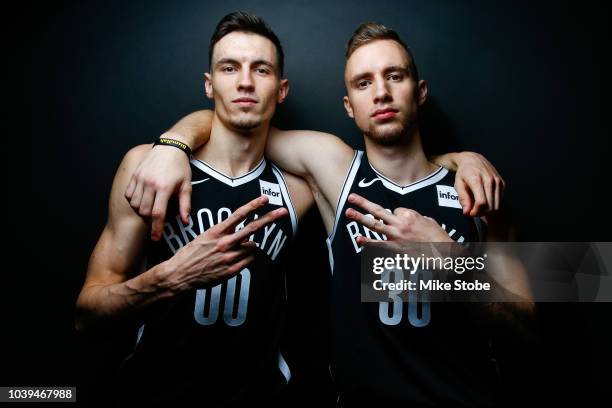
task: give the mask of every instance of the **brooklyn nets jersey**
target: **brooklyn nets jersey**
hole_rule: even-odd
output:
[[[398,207],[409,208],[435,219],[456,242],[479,241],[480,220],[463,216],[454,187],[454,174],[441,167],[426,177],[407,186],[397,185],[372,167],[363,152],[357,151],[339,198],[334,228],[328,240],[332,273],[332,363],[330,368],[344,406],[361,406],[365,404],[401,403],[407,406],[489,406],[497,376],[489,357],[490,341],[470,317],[462,304],[395,301],[372,303],[360,302],[360,253],[362,249],[356,242],[356,237],[361,235],[375,239],[385,239],[380,235],[345,217],[345,210],[350,207],[363,211],[347,202],[349,193],[356,193],[392,212]]]
[[[242,228],[252,220],[280,207],[288,208],[289,215],[266,226],[249,238],[258,245],[254,261],[233,277],[200,289],[189,291],[150,308],[139,331],[136,348],[122,366],[121,377],[125,403],[172,405],[192,403],[201,406],[227,406],[267,399],[274,395],[290,380],[290,370],[279,349],[279,339],[286,297],[285,276],[281,262],[296,232],[297,218],[284,178],[277,168],[264,160],[249,173],[237,178],[228,177],[201,161],[193,159],[191,163],[192,171],[192,207],[188,226],[181,222],[176,201],[171,202],[161,241],[151,244],[148,253],[148,268],[168,259],[203,232],[226,219],[239,207],[262,195],[269,196],[269,203],[250,216],[236,228]]]

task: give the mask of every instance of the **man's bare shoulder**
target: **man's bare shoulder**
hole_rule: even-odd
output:
[[[312,130],[298,129],[289,130],[281,129],[274,127],[270,127],[270,134],[274,135],[287,136],[305,136],[305,137],[309,136],[314,138],[319,137],[338,137],[335,135],[330,133]]]
[[[355,150],[347,144],[343,139],[338,136],[331,133],[311,130],[282,130],[275,128],[271,128],[271,136],[276,139],[292,140],[297,142],[297,146],[303,149],[301,153],[318,158],[324,157],[350,160]]]
[[[303,178],[288,172],[281,170],[281,172],[286,182],[289,193],[299,219],[308,211],[314,202],[313,195],[311,191],[311,188],[307,181]]]

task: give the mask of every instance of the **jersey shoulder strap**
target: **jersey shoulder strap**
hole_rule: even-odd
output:
[[[356,149],[350,166],[342,186],[336,206],[335,211],[335,218],[332,230],[328,238],[328,242],[332,243],[336,232],[337,226],[342,215],[342,212],[349,194],[354,183],[355,177],[360,166],[364,152]]]

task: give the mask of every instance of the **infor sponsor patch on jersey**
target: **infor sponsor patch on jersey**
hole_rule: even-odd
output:
[[[453,186],[440,185],[436,185],[438,202],[439,206],[449,207],[462,209],[459,201],[459,197],[456,191]]]
[[[280,188],[279,184],[267,182],[259,179],[261,194],[267,196],[269,199],[269,204],[277,205],[282,206],[283,204]]]

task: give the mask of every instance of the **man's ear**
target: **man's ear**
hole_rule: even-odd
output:
[[[286,98],[289,92],[289,80],[287,79],[281,79],[280,81],[280,85],[277,98],[277,103],[283,103],[283,102]]]
[[[205,80],[205,91],[206,95],[209,99],[213,99],[213,93],[212,78],[210,73],[206,73],[204,74]]]
[[[354,119],[354,116],[352,107],[349,100],[348,96],[344,96],[343,99],[343,101],[344,107],[349,117]]]
[[[417,85],[417,97],[418,105],[420,106],[424,104],[426,102],[428,94],[427,82],[424,80],[420,80]]]

